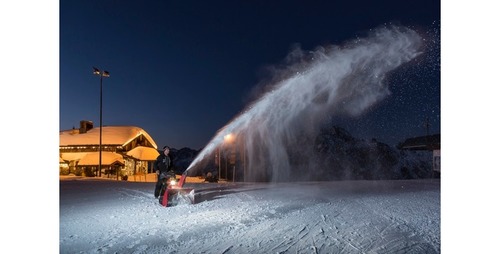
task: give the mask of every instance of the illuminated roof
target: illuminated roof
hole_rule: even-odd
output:
[[[124,146],[136,138],[142,135],[150,142],[155,149],[157,149],[157,145],[148,133],[141,128],[133,126],[104,126],[102,129],[102,145],[115,145]],[[80,145],[84,146],[93,145],[99,145],[100,127],[89,129],[86,133],[80,134],[77,129],[75,130],[66,130],[60,132],[60,146],[76,146]]]
[[[104,165],[110,165],[116,162],[119,162],[120,164],[124,164],[124,160],[122,155],[112,152],[102,152],[102,159],[101,164]],[[79,161],[78,165],[81,166],[88,165],[86,166],[99,165],[99,152],[90,152],[85,154]]]
[[[127,155],[135,158],[136,159],[144,161],[154,161],[159,156],[159,152],[156,149],[148,147],[138,146],[131,150],[126,153]]]

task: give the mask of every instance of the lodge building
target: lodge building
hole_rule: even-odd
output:
[[[156,144],[150,135],[143,129],[135,126],[102,126],[102,135],[99,127],[94,128],[93,121],[80,121],[80,128],[62,131],[60,131],[60,144],[59,148],[60,174],[72,174],[90,176],[112,175],[116,177],[134,175],[145,175],[152,171],[152,163],[159,154]],[[101,172],[98,172],[99,166],[99,145],[100,137],[102,138],[101,145]]]

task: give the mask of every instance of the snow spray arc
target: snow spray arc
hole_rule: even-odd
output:
[[[225,135],[235,134],[238,143],[245,149],[246,166],[245,179],[250,181],[266,179],[268,181],[288,181],[290,174],[290,164],[293,159],[290,149],[304,132],[310,135],[316,134],[318,125],[323,121],[325,116],[341,115],[357,116],[390,94],[388,87],[384,82],[386,74],[419,55],[422,39],[415,31],[405,27],[392,26],[375,29],[365,38],[353,40],[342,46],[321,47],[314,51],[307,52],[297,49],[289,55],[288,59],[293,61],[286,67],[291,74],[275,83],[270,90],[253,103],[219,131],[193,161],[186,172],[214,153],[217,147],[223,145]]]

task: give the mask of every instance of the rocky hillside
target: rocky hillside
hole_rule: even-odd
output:
[[[410,179],[439,177],[432,169],[432,151],[421,151],[401,150],[375,140],[366,140],[355,138],[346,130],[337,126],[322,129],[315,140],[303,139],[299,144],[287,149],[290,155],[291,173],[291,180],[296,181],[350,180],[370,180],[393,179]],[[171,149],[174,165],[176,172],[181,173],[189,166],[199,152],[189,148]],[[215,167],[213,163],[209,163],[199,174],[200,175]]]
[[[420,151],[400,150],[377,141],[374,139],[368,141],[354,138],[345,130],[339,127],[330,127],[332,128],[322,130],[315,142],[315,155],[319,168],[323,169],[321,175],[326,176],[330,179],[402,179],[429,178],[433,177],[432,166],[432,151]]]

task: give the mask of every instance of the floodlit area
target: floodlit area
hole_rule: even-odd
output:
[[[440,179],[379,181],[347,181],[280,183],[275,184],[259,183],[200,183],[188,182],[184,186],[196,189],[195,204],[170,207],[162,207],[153,195],[154,183],[105,180],[93,178],[60,178],[60,214],[59,243],[60,253],[437,253],[441,253]]]

